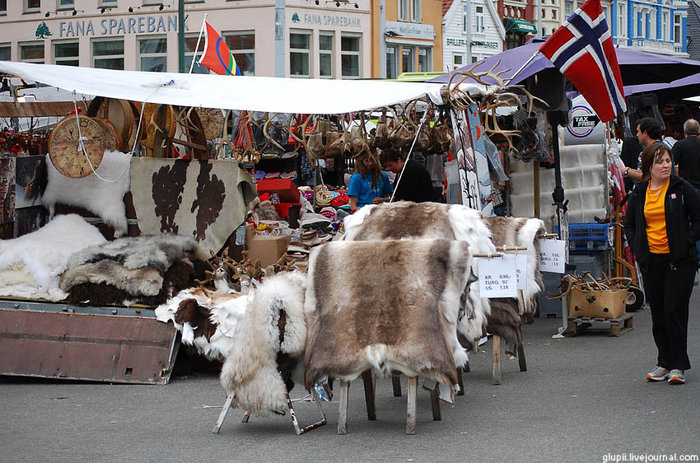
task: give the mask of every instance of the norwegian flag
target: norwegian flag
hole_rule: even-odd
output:
[[[539,49],[567,78],[585,98],[602,121],[606,122],[625,112],[626,107],[621,76],[616,53],[608,26],[599,0],[588,0],[569,17]]]

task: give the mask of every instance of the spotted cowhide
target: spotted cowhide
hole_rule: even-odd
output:
[[[199,244],[198,257],[205,259],[209,256],[209,250],[217,251],[221,249],[232,232],[244,222],[248,204],[256,195],[251,176],[235,162],[222,160],[196,161],[156,158],[133,158],[131,166],[131,187],[139,228],[142,234],[153,234],[170,233],[193,237]]]

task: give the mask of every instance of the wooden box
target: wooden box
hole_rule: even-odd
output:
[[[599,290],[583,291],[574,287],[569,294],[569,316],[574,317],[611,318],[618,318],[626,313],[626,307],[627,289]]]

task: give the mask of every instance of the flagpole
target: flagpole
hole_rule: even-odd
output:
[[[196,57],[198,49],[204,30],[206,23],[207,18],[209,13],[205,13],[200,31],[192,59],[190,67],[188,74],[191,74],[192,72]]]
[[[537,57],[540,52],[538,50],[510,77],[505,80],[504,85],[507,85],[524,70],[525,66],[526,67]]]

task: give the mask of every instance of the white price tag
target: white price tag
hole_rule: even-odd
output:
[[[517,297],[517,281],[515,256],[506,256],[487,259],[489,258],[478,258],[477,261],[479,275],[478,276],[479,281],[480,297],[485,298],[513,298]]]
[[[527,263],[528,259],[526,254],[515,254],[515,260],[517,279],[517,290],[527,290]]]
[[[544,239],[539,239],[540,251],[540,270],[544,272],[561,273],[565,273],[566,255],[566,242],[562,240]]]

